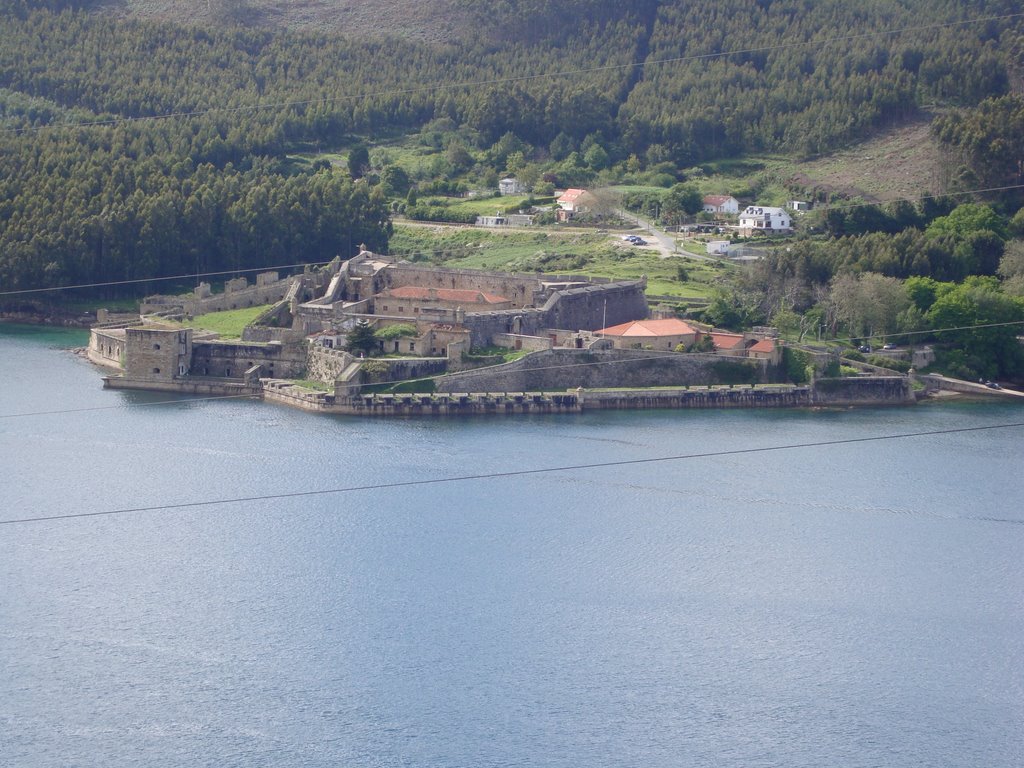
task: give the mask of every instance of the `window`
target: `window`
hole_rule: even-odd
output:
[[[409,351],[411,352],[415,351],[415,342],[410,342],[409,345]]]
[[[160,345],[159,343],[155,343],[153,346],[154,350],[160,350]]]
[[[156,367],[154,367],[152,371],[155,374],[159,374],[160,372],[160,368]]]

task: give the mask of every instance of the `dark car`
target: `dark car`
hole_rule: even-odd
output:
[[[868,345],[861,345],[857,350],[863,353],[868,353],[872,352],[872,348]]]

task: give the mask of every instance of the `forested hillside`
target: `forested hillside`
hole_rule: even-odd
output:
[[[717,4],[650,0],[633,3],[587,0],[557,4],[530,0],[450,1],[461,26],[445,43],[254,28],[243,3],[213,27],[125,19],[90,2],[2,0],[0,9],[0,283],[10,289],[345,256],[361,241],[383,248],[389,231],[383,190],[327,165],[299,169],[285,157],[297,148],[350,146],[355,140],[445,124],[448,146],[488,156],[502,172],[511,154],[528,161],[552,158],[568,163],[562,177],[620,162],[672,174],[697,163],[759,150],[809,157],[914,115],[922,104],[970,108],[1009,92],[1022,24],[1014,2],[783,0],[720,0]],[[966,157],[978,152],[967,112],[950,119],[941,135]]]

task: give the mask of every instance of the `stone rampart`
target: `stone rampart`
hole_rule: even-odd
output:
[[[492,312],[468,313],[463,323],[471,330],[473,346],[488,346],[496,335],[511,334],[530,336],[542,336],[547,328],[569,328],[579,330],[596,330],[628,321],[647,317],[648,307],[644,293],[645,281],[625,281],[556,291],[548,297],[543,307],[501,310]]]
[[[817,378],[813,385],[813,404],[823,406],[880,405],[901,405],[916,402],[909,378],[901,376],[859,376],[839,378]]]
[[[265,376],[285,378],[299,378],[304,374],[306,365],[306,349],[301,345],[288,345],[272,342],[266,344],[213,340],[195,342],[193,347],[191,373],[197,376],[240,378],[253,366],[260,365]]]
[[[332,385],[340,377],[347,367],[358,359],[347,352],[342,350],[329,348],[314,344],[308,346],[306,378]]]
[[[553,348],[553,343],[551,339],[546,337],[517,334],[495,334],[492,338],[492,344],[499,347],[516,350],[537,351],[544,351]]]
[[[693,354],[631,350],[581,350],[556,348],[551,350],[533,353],[514,362],[488,368],[449,374],[438,378],[435,383],[437,391],[505,391],[627,387],[632,388],[766,382],[770,371],[765,361]]]
[[[471,270],[455,270],[432,266],[413,264],[403,264],[382,271],[380,275],[381,285],[376,288],[375,293],[385,288],[396,288],[410,286],[432,288],[452,288],[479,291],[505,297],[520,307],[530,305],[534,300],[534,296],[542,288],[541,279],[534,275],[519,275],[506,273]]]
[[[215,294],[205,298],[164,296],[154,296],[146,297],[141,304],[140,310],[142,314],[164,313],[170,311],[179,310],[183,313],[194,317],[213,312],[245,308],[274,303],[283,299],[290,284],[290,280],[281,280],[275,283],[253,286],[228,293]]]
[[[362,367],[363,379],[365,384],[382,383],[391,383],[441,374],[447,370],[447,358],[375,358],[365,361]]]

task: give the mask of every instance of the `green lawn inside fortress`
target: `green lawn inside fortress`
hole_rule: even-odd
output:
[[[214,312],[202,315],[186,322],[185,325],[217,333],[221,338],[230,339],[240,339],[244,328],[255,320],[258,316],[272,305],[263,305],[247,308]]]

